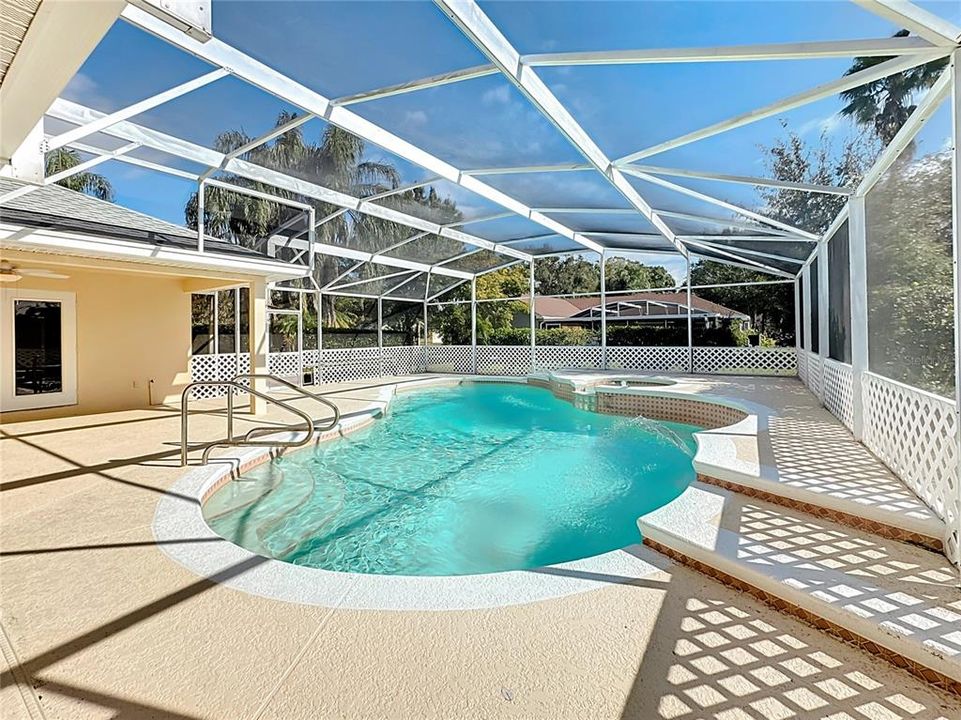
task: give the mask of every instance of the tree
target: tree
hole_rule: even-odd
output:
[[[948,59],[943,58],[886,77],[841,93],[842,99],[847,103],[841,111],[843,115],[851,117],[861,124],[871,127],[884,146],[889,144],[915,108],[914,100],[918,92],[931,87],[947,65]],[[850,75],[892,59],[885,57],[857,57],[844,75]],[[894,37],[905,37],[910,34],[906,29],[895,32]]]
[[[752,325],[761,335],[774,341],[777,345],[790,346],[795,342],[794,290],[792,284],[781,284],[699,289],[695,291],[698,296],[750,316],[752,320]],[[699,261],[692,265],[691,273],[692,285],[703,285],[769,281],[773,279],[770,275],[724,264],[707,261]]]
[[[605,270],[605,278],[608,291],[638,290],[649,288],[665,288],[674,287],[677,283],[667,270],[661,266],[649,266],[639,262],[620,257],[613,257],[608,260]]]
[[[80,172],[60,180],[56,184],[75,191],[84,193],[105,201],[112,201],[114,196],[112,185],[104,176],[89,172]],[[48,177],[55,174],[75,167],[83,162],[76,151],[65,148],[59,148],[47,154],[45,161],[45,175]]]
[[[577,255],[571,255],[563,258],[554,256],[538,259],[535,264],[535,277],[537,285],[537,293],[544,295],[554,295],[598,292],[600,282],[598,264]]]
[[[241,159],[313,181],[320,180],[326,187],[362,198],[396,189],[400,181],[399,171],[391,163],[365,160],[366,144],[362,139],[333,125],[328,125],[316,143],[305,137],[302,126],[286,131],[272,141],[260,145],[240,155]],[[340,213],[341,208],[229,173],[219,179],[241,187],[312,205],[318,219],[334,216],[317,227],[317,242],[373,252],[384,250],[413,236],[415,230],[350,209]],[[291,217],[288,208],[280,204],[217,187],[208,187],[205,192],[204,213],[204,230],[217,237],[248,247],[255,247]],[[421,187],[391,196],[382,201],[386,205],[423,217],[426,213],[439,224],[457,222],[462,216],[452,200],[440,197],[433,187]],[[409,253],[446,257],[461,253],[462,244],[447,239],[432,236],[413,241],[402,256],[415,260]],[[321,287],[346,269],[343,259],[321,253],[315,260],[314,279]],[[325,304],[321,310],[324,326],[336,326],[339,310],[355,317],[359,311],[353,298]],[[231,153],[252,140],[244,131],[232,130],[219,134],[214,145],[219,152]],[[195,192],[184,207],[188,227],[197,227],[198,198]],[[376,276],[368,263],[344,280],[362,280]],[[294,113],[281,112],[276,121],[277,128],[297,118]]]
[[[783,119],[781,125],[785,135],[769,146],[759,145],[764,164],[771,176],[778,180],[822,185],[849,186],[856,184],[873,162],[880,149],[875,141],[857,136],[850,137],[842,141],[839,151],[826,133],[822,132],[815,144],[810,144],[789,128]],[[846,202],[845,196],[772,188],[759,188],[759,193],[766,205],[761,211],[771,218],[817,234],[823,233],[831,224]]]

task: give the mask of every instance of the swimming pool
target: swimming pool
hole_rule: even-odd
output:
[[[299,565],[344,572],[401,575],[460,575],[534,568],[601,554],[640,541],[636,518],[674,499],[693,479],[694,426],[675,423],[639,421],[580,410],[543,389],[520,384],[465,383],[458,386],[423,390],[397,396],[386,417],[361,432],[259,466],[215,493],[204,505],[204,516],[214,532],[252,551]]]

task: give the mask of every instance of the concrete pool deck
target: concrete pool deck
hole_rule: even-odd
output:
[[[641,580],[620,576],[594,577],[598,587],[578,594],[521,605],[461,611],[381,611],[344,609],[352,589],[346,587],[340,607],[311,606],[268,599],[229,588],[223,581],[249,573],[263,561],[255,557],[208,578],[198,577],[163,553],[151,528],[157,506],[185,472],[179,465],[179,414],[176,408],[162,408],[4,425],[0,442],[0,578],[3,667],[0,707],[4,718],[552,717],[699,718],[956,718],[961,712],[961,701],[804,624],[643,546],[622,551],[658,569]],[[921,504],[826,412],[796,379],[686,378],[705,392],[767,405],[785,420],[769,434],[781,473],[819,487],[833,476],[854,494],[883,484],[886,502]],[[346,415],[363,412],[395,378],[325,386]],[[196,416],[191,425],[198,439],[222,434],[223,417]],[[164,541],[185,546],[226,541],[181,536]],[[251,426],[248,417],[239,415],[238,430]]]

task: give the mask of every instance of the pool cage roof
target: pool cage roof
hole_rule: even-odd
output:
[[[312,272],[310,288],[332,294],[430,301],[486,272],[542,257],[571,254],[670,254],[725,263],[788,279],[797,277],[827,233],[779,221],[748,196],[762,188],[833,197],[863,194],[928,121],[951,92],[951,65],[919,99],[914,112],[857,187],[787,182],[747,173],[759,160],[724,151],[731,137],[749,138],[753,128],[814,107],[836,112],[838,94],[953,55],[961,30],[942,15],[947,4],[928,7],[892,0],[859,0],[850,7],[860,22],[823,29],[828,39],[779,41],[771,19],[790,10],[783,2],[751,5],[749,22],[708,47],[683,41],[703,38],[703,30],[680,28],[670,39],[678,47],[595,48],[590,29],[552,26],[549,5],[438,0],[391,5],[405,26],[395,29],[359,4],[290,4],[212,3],[213,34],[187,32],[144,9],[152,2],[129,3],[90,60],[45,114],[44,149],[73,148],[84,161],[72,173],[108,165],[161,174],[204,194],[214,187],[297,202],[312,209],[310,228],[290,220],[269,239],[292,258],[332,257],[324,273]],[[330,175],[321,164],[284,162],[282,148],[322,136],[333,125],[366,144],[363,171],[351,179]],[[382,47],[379,64],[341,42],[307,44],[296,33],[320,32],[319,25],[292,16],[318,9],[335,28],[363,15],[363,47]],[[120,48],[149,46],[154,69],[116,67]],[[641,108],[638,123],[613,127],[598,120]],[[787,68],[776,84],[755,73],[756,68],[774,61]],[[758,101],[746,109],[724,98],[748,86]],[[576,50],[546,52],[548,28]],[[200,126],[212,116],[219,132],[237,130],[231,145]],[[843,72],[854,57],[879,59],[855,72]],[[649,3],[619,8],[642,22]],[[288,52],[274,42],[279,27],[291,34]],[[603,3],[584,10],[607,22]],[[672,94],[689,105],[671,107],[665,102]],[[719,166],[705,170],[697,162],[706,156]],[[810,69],[798,85],[799,63]],[[431,111],[444,107],[444,123]]]

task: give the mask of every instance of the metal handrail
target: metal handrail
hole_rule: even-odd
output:
[[[314,434],[314,422],[308,414],[290,404],[235,381],[218,380],[192,382],[184,388],[181,398],[181,466],[187,465],[189,448],[188,441],[189,396],[192,390],[198,387],[225,387],[232,391],[227,394],[228,428],[228,437],[224,440],[215,441],[198,446],[192,449],[203,448],[201,463],[206,465],[211,450],[216,447],[242,447],[246,446],[265,447],[300,447],[309,443]],[[248,439],[234,440],[232,436],[233,418],[233,390],[237,390],[275,404],[291,413],[303,418],[305,427],[294,426],[296,430],[306,429],[305,437],[301,440],[292,440],[288,441],[278,440],[267,442]],[[272,429],[272,433],[280,431]]]
[[[302,396],[315,400],[333,411],[334,416],[330,424],[322,428],[315,427],[315,431],[325,432],[336,427],[340,420],[340,410],[336,404],[324,397],[308,391],[303,388],[275,375],[259,373],[237,374],[231,381],[235,382],[248,379],[263,379],[276,382],[298,393]],[[244,440],[249,440],[256,435],[269,435],[278,431],[273,428],[253,428],[244,436]],[[232,437],[232,416],[228,412],[228,437]]]

